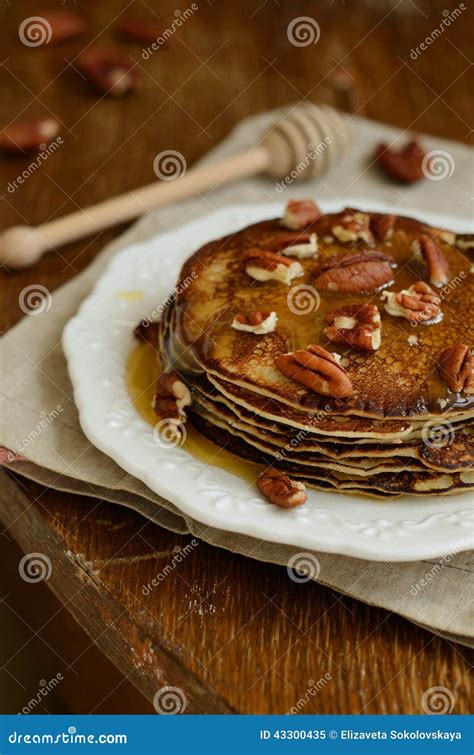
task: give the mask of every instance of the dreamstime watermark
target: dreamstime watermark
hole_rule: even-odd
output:
[[[200,542],[193,538],[187,545],[182,548],[179,546],[175,546],[173,558],[165,566],[152,580],[142,587],[142,592],[145,597],[149,596],[154,588],[155,588],[165,580],[194,550]]]
[[[58,686],[60,682],[64,680],[62,673],[59,673],[54,677],[48,681],[44,679],[40,680],[37,694],[24,706],[20,712],[23,715],[27,715],[31,713],[48,695],[52,691]]]
[[[307,315],[317,311],[320,305],[320,295],[316,288],[308,284],[298,284],[291,288],[287,295],[287,305],[290,311],[296,315]]]
[[[44,554],[37,552],[33,552],[23,556],[19,564],[19,575],[24,581],[33,584],[48,580],[52,573],[52,567],[51,560]]]
[[[467,8],[464,2],[461,2],[454,10],[450,11],[446,9],[442,11],[443,18],[440,23],[417,47],[410,50],[410,57],[412,60],[416,60],[422,52],[426,51],[444,32]]]
[[[48,412],[41,412],[39,416],[40,418],[35,427],[29,432],[27,436],[22,439],[10,452],[15,456],[21,456],[26,449],[41,435],[42,431],[48,427],[64,410],[62,405],[58,404],[56,407]]]
[[[275,453],[275,458],[279,461],[283,460],[296,449],[311,435],[310,431],[304,429],[300,429],[283,448]],[[319,410],[316,414],[309,414],[308,419],[314,419],[318,422],[320,422],[326,418],[328,413],[329,409]]]
[[[175,17],[170,26],[164,30],[162,34],[147,48],[143,49],[142,53],[142,57],[144,60],[148,60],[152,54],[160,49],[179,29],[184,23],[188,21],[199,8],[197,3],[193,2],[190,6],[183,11],[176,9],[174,12]]]
[[[458,287],[467,276],[467,271],[461,270],[456,276],[452,278],[448,284],[444,286],[437,292],[439,298],[441,302],[448,298],[451,293]]]
[[[172,686],[164,686],[155,693],[153,700],[154,707],[157,713],[161,715],[175,715],[184,713],[187,706],[187,699],[185,693],[181,688]]]
[[[449,565],[452,560],[456,555],[469,547],[469,543],[461,540],[457,546],[453,548],[451,552],[445,556],[441,557],[437,563],[433,565],[432,569],[425,574],[419,581],[411,585],[410,593],[415,596],[432,582],[445,567]]]
[[[161,316],[167,307],[170,306],[178,295],[186,290],[197,277],[197,272],[193,270],[184,280],[179,283],[171,294],[155,309],[145,318],[141,319],[141,324],[143,327],[147,327],[152,324],[158,322]]]
[[[451,279],[448,284],[437,290],[436,296],[426,307],[426,314],[438,321],[442,316],[439,311],[441,304],[449,298],[449,297],[464,280],[468,274],[465,270],[461,270],[458,274]],[[413,328],[423,327],[425,322],[414,320],[410,320],[410,326]],[[418,257],[419,253],[419,249],[417,249],[416,254]]]
[[[282,181],[278,181],[275,185],[275,188],[278,193],[282,192],[295,181],[299,179],[304,172],[309,166],[311,162],[313,162],[319,158],[333,141],[330,136],[326,136],[325,139],[316,145],[309,143],[308,147],[308,151],[304,160],[302,160]]]
[[[440,181],[453,176],[455,169],[455,162],[453,157],[447,150],[436,149],[427,153],[424,157],[422,163],[422,171],[424,176],[429,180],[436,181]]]
[[[20,308],[24,314],[35,316],[39,315],[50,310],[52,303],[52,299],[51,294],[47,288],[40,284],[32,284],[22,289],[19,296],[19,304]]]
[[[25,46],[32,47],[37,47],[50,43],[52,36],[52,28],[49,22],[44,18],[40,16],[31,16],[22,21],[19,27],[19,36],[20,40]]]
[[[275,454],[275,458],[279,461],[284,460],[289,453],[297,448],[301,443],[305,441],[309,434],[307,430],[300,429],[296,434],[285,446],[281,451],[279,451]]]
[[[167,449],[171,447],[176,447],[184,445],[187,437],[187,432],[184,420],[172,418],[165,418],[156,423],[153,430],[153,438],[159,447]]]
[[[423,694],[421,702],[423,712],[429,715],[443,715],[451,713],[453,711],[455,703],[455,698],[453,693],[448,688],[440,686],[436,686],[426,690]]]
[[[183,154],[179,151],[170,149],[171,150],[164,150],[156,155],[153,162],[153,170],[158,179],[165,181],[171,181],[184,175],[187,168],[187,163]]]
[[[312,580],[318,579],[321,569],[320,562],[314,554],[306,552],[301,552],[293,555],[289,560],[287,566],[287,573],[291,580],[299,584],[306,583]]]
[[[295,18],[288,24],[287,31],[287,37],[290,43],[297,47],[305,47],[318,42],[320,37],[320,27],[317,21],[313,18],[309,16],[301,16]]]
[[[287,715],[295,715],[300,713],[302,709],[304,709],[311,699],[321,691],[333,677],[328,671],[317,681],[309,678],[307,690],[304,696],[298,700],[296,704],[288,711]]]
[[[422,429],[422,439],[424,444],[431,449],[440,449],[451,445],[455,435],[455,428],[450,422],[446,421],[440,422],[437,420],[432,420],[425,423]]]
[[[31,177],[50,156],[56,152],[59,147],[63,145],[63,140],[61,136],[58,136],[55,140],[48,145],[44,144],[40,144],[40,151],[36,158],[28,166],[25,170],[15,178],[13,182],[8,183],[7,190],[9,193],[13,194],[19,186],[23,184]]]

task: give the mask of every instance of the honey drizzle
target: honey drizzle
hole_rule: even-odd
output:
[[[155,388],[155,382],[160,373],[155,354],[152,348],[148,344],[140,343],[132,350],[127,360],[126,369],[126,384],[129,395],[135,408],[142,418],[152,426],[156,425],[159,419],[154,410],[153,403]],[[196,459],[206,466],[217,467],[236,475],[247,482],[253,485],[260,471],[258,466],[239,458],[217,445],[197,431],[190,421],[186,425],[186,439],[182,447]]]

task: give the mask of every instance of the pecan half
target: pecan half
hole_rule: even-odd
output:
[[[317,221],[321,216],[322,212],[316,203],[311,200],[290,200],[287,205],[284,216],[281,222],[284,226],[290,229],[301,229]]]
[[[161,41],[164,30],[162,25],[152,18],[132,17],[125,17],[116,24],[116,30],[119,36],[126,41],[136,42],[142,44],[150,44],[159,40]]]
[[[382,169],[392,178],[397,181],[404,183],[413,183],[423,178],[423,160],[426,153],[419,143],[415,140],[412,140],[399,150],[394,149],[386,144],[379,144],[375,152],[375,158]]]
[[[188,388],[176,372],[172,371],[161,374],[156,382],[156,392],[154,406],[156,413],[163,419],[176,419],[182,422],[186,420],[185,408],[191,405],[191,395]]]
[[[136,89],[139,79],[139,71],[133,60],[127,55],[113,48],[96,46],[89,49],[80,56],[77,62],[77,68],[99,92],[116,96],[123,96]]]
[[[332,226],[332,233],[337,239],[343,243],[350,242],[355,242],[362,240],[369,244],[373,244],[373,236],[369,227],[370,217],[368,214],[347,209],[337,225]]]
[[[329,326],[324,329],[324,334],[332,342],[364,351],[376,351],[381,345],[381,321],[378,307],[373,304],[367,303],[365,304],[353,304],[340,307],[326,314],[325,321]]]
[[[318,252],[318,241],[316,233],[310,233],[304,230],[298,231],[289,231],[281,231],[276,233],[264,235],[261,241],[259,242],[261,247],[266,250],[278,252],[287,256],[295,256],[301,258],[312,257],[316,257]]]
[[[368,292],[379,289],[393,281],[393,271],[391,266],[394,262],[394,258],[390,255],[377,251],[365,251],[357,253],[342,255],[336,255],[316,265],[312,272],[316,287],[339,293],[357,293]]]
[[[386,301],[384,306],[387,313],[398,317],[402,317],[412,322],[417,323],[432,324],[439,321],[442,316],[440,305],[441,301],[434,291],[426,283],[419,281],[408,289],[397,292],[383,292],[382,296]]]
[[[463,343],[459,343],[453,346],[445,348],[440,354],[438,360],[438,368],[440,376],[446,383],[451,391],[458,393],[462,392],[468,395],[474,395],[474,354],[469,346]]]
[[[261,474],[257,480],[257,486],[261,493],[271,502],[283,508],[294,508],[304,504],[307,500],[304,483],[291,480],[288,476],[273,468],[270,467]]]
[[[424,234],[418,239],[419,248],[427,267],[428,275],[430,282],[437,287],[441,287],[445,285],[449,282],[449,278],[450,270],[448,261],[439,245],[432,239],[428,236]]]
[[[245,267],[246,273],[256,280],[261,281],[276,280],[290,285],[292,279],[303,274],[303,269],[300,263],[289,259],[285,256],[279,255],[273,252],[256,248],[252,248],[243,253],[242,257]]]
[[[259,335],[267,334],[272,332],[275,330],[278,318],[275,311],[269,312],[254,311],[247,315],[239,314],[234,317],[231,325],[234,329],[253,333]]]
[[[381,241],[389,240],[393,234],[396,222],[396,216],[392,214],[385,215],[383,214],[371,214],[369,225],[370,229],[376,238]]]
[[[51,9],[41,12],[41,19],[47,23],[51,31],[51,36],[48,44],[57,44],[80,36],[86,31],[86,22],[79,14],[72,10],[64,8],[59,9]]]
[[[38,150],[42,145],[46,146],[52,142],[58,134],[61,128],[59,121],[51,117],[43,117],[16,121],[8,126],[0,132],[0,150],[9,154],[23,154],[29,152]]]
[[[338,398],[350,397],[353,392],[352,384],[343,366],[339,363],[334,355],[319,345],[310,345],[305,349],[281,355],[275,360],[276,367],[288,378],[309,388],[320,395]]]

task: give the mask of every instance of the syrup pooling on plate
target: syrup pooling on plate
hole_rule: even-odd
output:
[[[128,392],[133,404],[140,415],[153,427],[159,423],[160,419],[154,411],[153,404],[155,393],[155,382],[160,373],[155,353],[149,345],[141,343],[135,346],[128,357],[126,369],[126,384]],[[249,462],[242,460],[214,443],[202,435],[193,426],[191,422],[186,424],[186,436],[182,447],[198,461],[208,466],[218,467],[238,476],[250,484],[254,484],[260,471],[258,466]]]

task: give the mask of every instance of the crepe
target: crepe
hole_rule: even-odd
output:
[[[472,389],[472,360],[465,358],[463,387],[454,389],[440,366],[440,356],[446,348],[471,343],[474,309],[472,264],[463,250],[457,247],[455,234],[425,225],[411,218],[373,215],[349,208],[337,214],[323,215],[291,232],[284,228],[280,219],[264,221],[205,245],[188,259],[159,322],[150,328],[163,370],[183,380],[191,391],[189,418],[203,434],[239,457],[277,470],[312,487],[386,498],[404,494],[445,495],[474,487],[474,397]],[[329,325],[333,312],[354,304],[358,314],[369,303],[381,319],[381,335],[369,350],[353,340],[336,341]],[[315,352],[331,360],[331,369],[346,382],[339,394],[333,386],[302,377],[291,361],[295,352],[307,361]],[[415,296],[420,282],[434,303],[429,319],[415,321],[393,302]],[[360,275],[368,276],[367,290],[361,290]],[[276,279],[274,255],[279,257]]]

